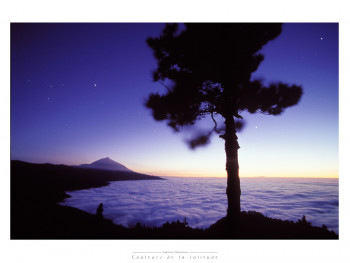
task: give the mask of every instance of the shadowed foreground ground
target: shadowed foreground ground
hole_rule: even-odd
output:
[[[57,202],[67,197],[64,191],[82,189],[107,185],[108,181],[119,180],[135,180],[162,179],[157,177],[134,173],[105,171],[86,169],[61,165],[41,164],[33,164],[17,161],[11,161],[11,239],[18,239],[338,239],[338,235],[324,227],[314,227],[304,218],[296,222],[268,218],[257,212],[242,212],[239,224],[234,224],[225,217],[206,229],[194,229],[187,226],[186,222],[176,222],[166,223],[159,227],[148,227],[138,224],[133,228],[127,228],[120,225],[115,225],[111,220],[103,219],[75,208],[58,205]]]

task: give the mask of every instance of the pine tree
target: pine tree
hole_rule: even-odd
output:
[[[302,90],[301,86],[278,83],[265,86],[260,80],[251,80],[251,74],[257,70],[264,57],[259,51],[269,41],[275,38],[281,33],[282,25],[275,23],[190,23],[185,25],[185,29],[181,31],[178,24],[167,24],[159,37],[146,39],[148,44],[154,51],[154,55],[158,62],[158,67],[153,73],[153,81],[162,83],[166,89],[166,94],[161,95],[157,93],[150,94],[145,106],[151,109],[155,120],[160,121],[166,121],[168,125],[176,131],[180,131],[182,127],[192,125],[209,115],[213,121],[213,128],[208,134],[202,135],[190,141],[190,145],[193,149],[199,145],[208,143],[211,135],[216,134],[225,140],[227,183],[226,193],[228,201],[227,217],[236,220],[240,217],[240,186],[238,156],[239,143],[236,133],[241,123],[241,112],[260,113],[271,115],[279,115],[286,108],[297,104],[302,96]],[[224,125],[220,127],[216,119],[220,114],[224,121]]]

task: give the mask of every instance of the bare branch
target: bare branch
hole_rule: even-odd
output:
[[[170,88],[166,85],[164,84],[165,83],[159,80],[157,81],[169,91],[167,92],[171,92]]]
[[[213,112],[210,112],[211,117],[215,125],[213,130],[216,132],[217,132],[217,123],[214,117],[214,116]]]

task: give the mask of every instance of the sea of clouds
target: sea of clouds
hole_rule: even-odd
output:
[[[91,213],[95,213],[99,203],[103,203],[105,218],[112,219],[114,223],[132,227],[138,222],[150,226],[160,226],[166,222],[177,221],[183,221],[185,217],[191,227],[207,228],[221,218],[225,216],[227,207],[227,198],[225,192],[227,181],[223,178],[197,178],[163,177],[167,180],[113,181],[108,186],[83,190],[67,192],[71,197],[64,200],[61,204],[78,208]],[[296,221],[305,215],[307,220],[316,226],[326,225],[330,229],[338,233],[338,179],[272,178],[241,178],[241,209],[247,211],[256,211],[273,218]]]

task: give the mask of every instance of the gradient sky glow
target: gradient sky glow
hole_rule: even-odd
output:
[[[159,35],[164,24],[56,24],[11,24],[11,159],[39,163],[74,164],[89,163],[107,156],[135,171],[158,175],[201,176],[226,176],[224,142],[218,138],[213,138],[209,146],[191,151],[184,141],[191,135],[188,131],[176,134],[164,123],[156,122],[143,104],[150,93],[163,90],[162,85],[152,82],[152,72],[156,67],[156,61],[145,41],[147,37]],[[276,81],[302,85],[304,94],[298,105],[288,109],[281,116],[274,116],[242,114],[246,121],[246,127],[238,135],[241,148],[239,152],[240,176],[275,176],[338,177],[338,24],[304,23],[296,24],[284,24],[282,34],[262,49],[265,59],[253,77],[262,78],[268,83]],[[199,126],[210,124],[210,120],[203,120]]]

